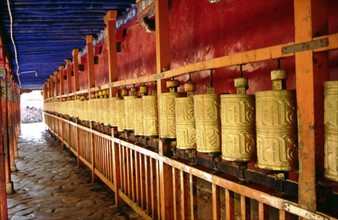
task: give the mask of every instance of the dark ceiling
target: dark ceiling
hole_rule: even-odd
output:
[[[74,48],[81,49],[85,47],[85,37],[89,34],[97,34],[105,28],[103,18],[108,10],[118,10],[118,15],[120,15],[136,1],[134,0],[36,0],[2,0],[0,3],[0,14],[5,37],[5,41],[8,46],[13,72],[17,73],[18,66],[16,62],[14,49],[10,34],[10,29],[11,25],[7,2],[9,1],[13,22],[13,35],[18,56],[19,72],[19,76],[22,88],[41,88],[46,80],[60,65],[65,65],[65,58],[71,58],[71,53]]]

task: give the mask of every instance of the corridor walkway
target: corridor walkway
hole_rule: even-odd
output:
[[[23,124],[21,134],[19,138],[19,158],[16,160],[17,172],[12,174],[12,178],[16,193],[8,196],[9,220],[16,220],[34,219],[47,220],[64,220],[83,219],[90,220],[113,219],[142,219],[128,207],[124,207],[117,209],[114,205],[113,197],[113,192],[101,182],[91,183],[91,172],[85,166],[77,167],[76,160],[70,153],[62,149],[57,140],[50,136],[41,122],[37,124]]]

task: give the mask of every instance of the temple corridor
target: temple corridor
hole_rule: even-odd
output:
[[[34,124],[22,124],[22,128],[18,143],[19,151],[19,157],[16,161],[17,171],[12,173],[12,180],[14,183],[15,194],[8,195],[8,212],[10,220],[37,219],[45,220],[68,219],[141,219],[138,214],[134,213],[129,207],[123,206],[119,209],[115,206],[113,192],[104,184],[98,181],[92,182],[90,170],[84,166],[77,167],[76,158],[61,148],[60,143],[47,132],[43,123],[36,123]]]

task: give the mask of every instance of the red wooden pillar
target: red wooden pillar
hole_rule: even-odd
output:
[[[59,66],[59,80],[60,80],[59,82],[60,86],[60,90],[59,95],[61,96],[65,94],[64,87],[64,66]]]
[[[164,0],[155,0],[155,15],[156,37],[156,65],[157,73],[159,73],[166,69],[169,69],[170,65],[170,56],[169,33],[169,8],[168,1]],[[170,219],[173,215],[173,204],[172,206],[173,197],[172,192],[173,188],[173,184],[172,168],[164,163],[163,161],[159,161],[160,192],[160,196],[161,206],[161,213],[160,215],[162,219]],[[159,141],[159,154],[163,156],[168,148],[162,141]],[[160,95],[162,91],[162,81],[160,78],[157,82],[157,94]],[[160,117],[159,113],[157,117]]]
[[[328,52],[315,54],[310,50],[295,53],[296,65],[296,79],[297,101],[297,106],[299,114],[299,160],[300,164],[299,173],[299,179],[298,202],[301,207],[314,212],[317,208],[316,204],[317,200],[317,185],[316,176],[323,173],[324,128],[323,123],[323,111],[324,107],[323,100],[324,95],[323,86],[324,81],[328,79]],[[315,37],[327,34],[328,26],[328,1],[304,0],[302,1],[294,0],[295,37],[295,42],[311,41]]]
[[[8,219],[7,206],[7,198],[6,194],[7,184],[7,174],[6,176],[7,171],[5,167],[6,161],[6,145],[4,144],[5,134],[3,129],[0,129],[0,174],[1,172],[0,179],[0,219],[4,219],[6,220]],[[3,105],[4,107],[4,98],[3,94],[1,94],[1,98],[0,105],[1,109],[0,110],[0,122],[3,128],[4,123],[3,118],[4,111]],[[4,88],[3,87],[3,83],[1,83],[5,80],[0,80],[0,89]]]
[[[88,89],[90,92],[90,88],[95,87],[94,70],[94,62],[93,45],[93,36],[91,35],[87,35],[86,39],[87,55],[88,74]]]
[[[74,79],[74,83],[73,87],[75,92],[77,92],[78,91],[80,87],[79,86],[79,66],[78,57],[79,51],[78,49],[74,49],[72,52],[73,60],[73,65]]]
[[[117,11],[109,11],[104,18],[104,22],[106,25],[106,29],[107,35],[106,35],[108,39],[106,40],[107,44],[108,55],[109,75],[109,83],[111,83],[117,80],[118,76],[117,75],[117,61],[116,40],[116,25]],[[110,97],[115,96],[116,91],[115,87],[110,90]]]
[[[65,60],[66,64],[66,68],[67,82],[67,94],[68,96],[71,92],[72,94],[72,78],[71,74],[72,70],[71,60],[67,59]]]
[[[13,111],[13,93],[12,80],[10,76],[10,74],[6,80],[7,102],[7,120],[8,138],[10,162],[10,168],[11,172],[16,172],[15,158],[14,151],[14,136]]]

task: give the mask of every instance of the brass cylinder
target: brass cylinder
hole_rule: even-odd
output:
[[[294,169],[297,163],[297,123],[296,100],[296,94],[294,90],[278,90],[274,91],[264,91],[255,93],[256,99],[256,126],[257,140],[256,138],[257,146],[257,165],[259,168],[271,170],[287,171]]]
[[[117,121],[118,131],[120,132],[124,131],[126,126],[125,113],[124,108],[125,110],[125,103],[123,98],[119,98],[121,99],[116,99],[116,107],[117,117]]]
[[[138,97],[134,99],[134,134],[138,136],[142,136],[144,135],[143,120],[143,107],[142,98],[140,97]]]
[[[338,81],[328,81],[324,83],[324,116],[325,134],[324,157],[324,166],[325,170],[323,175],[328,179],[338,182]]]
[[[196,149],[196,134],[195,127],[194,106],[193,99],[190,95],[190,97],[187,97],[175,98],[175,111],[176,129],[177,143],[176,147],[183,150],[190,149]]]
[[[124,99],[125,114],[125,118],[126,124],[125,129],[130,130],[134,130],[134,111],[134,98],[135,100],[136,96],[125,96]]]
[[[176,134],[175,113],[175,98],[178,97],[178,93],[174,92],[170,92],[168,93],[162,93],[160,96],[160,138],[165,138],[172,139],[176,138]]]
[[[110,114],[109,109],[110,105],[109,100],[109,98],[103,98],[103,121],[104,125],[109,125],[110,120],[109,119]]]
[[[221,95],[221,118],[222,140],[222,159],[230,161],[249,161],[255,157],[256,150],[255,143],[255,109],[254,111],[255,100],[253,95],[239,94],[232,94],[230,95]]]
[[[219,106],[219,95],[215,94],[205,94],[201,95],[193,95],[194,105],[194,114],[196,122],[196,137],[197,151],[204,153],[215,153],[221,151],[220,138],[220,129]]]
[[[156,96],[142,96],[143,110],[143,120],[144,136],[158,136],[158,122],[157,105],[157,101]]]
[[[117,115],[116,106],[117,108],[116,102],[117,98],[116,97],[113,97],[109,98],[109,110],[110,120],[109,124],[114,127],[118,126],[117,119]]]

